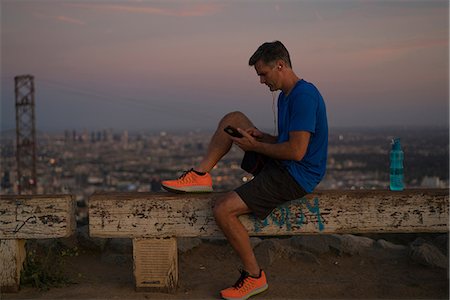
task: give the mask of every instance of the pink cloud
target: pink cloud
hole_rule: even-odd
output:
[[[78,25],[85,25],[86,23],[84,21],[77,19],[65,16],[64,15],[54,16],[43,14],[39,12],[33,12],[33,16],[34,16],[40,19],[54,20],[60,22],[68,23]]]
[[[110,11],[130,13],[134,13],[147,14],[169,16],[192,17],[210,15],[217,13],[221,9],[222,5],[211,3],[207,3],[203,4],[199,4],[179,9],[164,8],[160,8],[152,6],[141,6],[121,5],[107,4],[103,5],[99,4],[67,4],[73,7],[84,8],[103,11]]]
[[[58,16],[54,18],[58,20],[59,21],[74,24],[80,25],[84,25],[86,24],[85,22],[78,19],[68,17],[64,16]]]
[[[416,39],[406,40],[399,43],[393,46],[395,47],[392,48],[401,49],[408,49],[425,48],[439,46],[447,45],[448,46],[449,41],[448,36],[447,38],[421,39]]]
[[[405,53],[411,51],[423,48],[428,48],[444,46],[448,46],[449,41],[448,38],[435,38],[433,39],[413,39],[405,40],[383,46],[370,48],[362,51],[362,56],[366,59],[372,59],[383,60],[405,55]]]

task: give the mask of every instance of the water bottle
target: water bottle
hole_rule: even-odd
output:
[[[392,140],[392,148],[390,152],[390,190],[395,191],[402,191],[404,188],[403,160],[404,155],[401,146],[399,137]]]

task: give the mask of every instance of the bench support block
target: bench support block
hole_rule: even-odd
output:
[[[26,257],[25,240],[21,239],[16,239],[8,240],[4,239],[0,241],[0,284],[1,292],[9,293],[14,292],[18,292],[20,287],[20,273],[22,269],[24,261]]]
[[[178,268],[177,245],[176,238],[172,237],[166,238],[133,238],[133,250],[134,272],[136,287],[136,291],[157,292],[164,292],[172,293],[176,291],[178,280]]]

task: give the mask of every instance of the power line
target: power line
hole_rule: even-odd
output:
[[[136,106],[147,107],[162,113],[184,118],[195,121],[199,123],[204,123],[205,119],[217,121],[217,118],[208,114],[202,113],[197,110],[190,110],[178,105],[179,106],[162,105],[154,102],[150,103],[146,100],[132,97],[128,97],[117,95],[110,95],[91,90],[76,88],[54,80],[49,79],[35,78],[40,83],[52,87],[52,86],[64,91],[72,94],[86,96],[97,99],[101,101],[117,104],[124,104],[128,106],[131,104]]]

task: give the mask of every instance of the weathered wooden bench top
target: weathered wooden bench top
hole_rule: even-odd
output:
[[[449,192],[445,189],[429,189],[427,190],[409,190],[398,192],[383,190],[335,191],[319,191],[300,199],[289,202],[277,208],[263,221],[255,219],[251,214],[240,217],[250,235],[284,235],[320,233],[406,232],[448,232],[449,202]],[[214,220],[212,209],[214,201],[222,193],[200,194],[140,193],[117,193],[96,193],[89,198],[89,223],[91,236],[102,237],[163,237],[167,236],[184,237],[201,237],[222,235]]]
[[[74,233],[76,228],[75,207],[75,202],[71,195],[0,195],[0,239],[35,239],[67,237]]]

